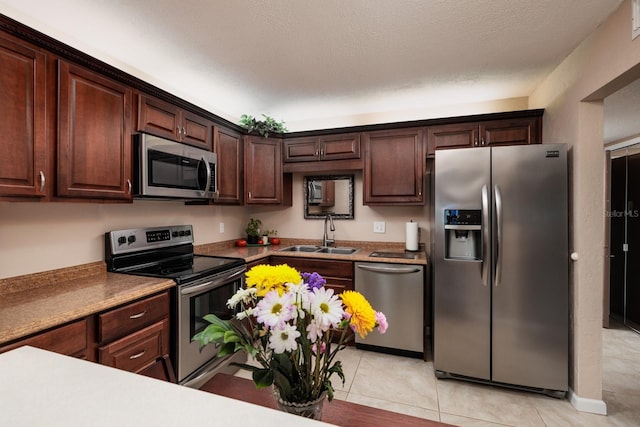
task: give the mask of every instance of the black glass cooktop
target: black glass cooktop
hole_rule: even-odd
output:
[[[219,257],[200,255],[191,255],[191,256],[167,260],[137,267],[131,267],[122,272],[130,274],[173,279],[179,284],[184,282],[197,280],[200,278],[216,274],[245,264],[244,259],[236,258]]]

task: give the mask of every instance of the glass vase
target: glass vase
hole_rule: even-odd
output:
[[[277,389],[275,387],[273,393],[278,407],[281,411],[311,419],[317,420],[321,420],[323,405],[326,395],[326,391],[322,392],[319,398],[308,402],[297,403],[293,402],[289,402],[282,399]]]

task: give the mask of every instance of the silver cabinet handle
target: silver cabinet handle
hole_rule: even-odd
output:
[[[138,319],[142,317],[146,314],[146,310],[144,310],[144,311],[134,315],[129,316],[129,318],[133,320]]]
[[[43,171],[41,171],[39,172],[40,184],[40,191],[41,193],[44,189],[46,181],[46,179]]]
[[[252,195],[251,192],[248,192],[248,197],[250,201],[252,199]]]
[[[503,235],[503,228],[502,224],[503,220],[503,205],[500,187],[496,185],[494,189],[496,212],[495,216],[497,228],[496,236],[495,265],[495,273],[494,284],[497,288],[501,282],[502,270],[502,257],[501,250]]]
[[[146,352],[146,350],[142,350],[142,351],[136,354],[130,356],[129,359],[132,360],[139,358],[145,354]]]
[[[358,264],[357,267],[363,270],[368,271],[381,273],[396,274],[407,274],[421,272],[420,268],[412,267],[380,267]]]
[[[127,179],[127,193],[130,194],[132,193],[132,183],[130,179]]]
[[[185,127],[182,127],[182,132],[183,136],[187,136],[187,132]]]
[[[486,185],[483,185],[481,193],[482,211],[482,262],[481,273],[482,283],[485,288],[488,284],[488,275],[489,267],[488,263],[489,259],[489,212],[488,193],[488,189]]]

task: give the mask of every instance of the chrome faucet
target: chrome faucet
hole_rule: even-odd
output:
[[[323,241],[322,245],[325,246],[329,246],[335,243],[335,226],[331,214],[327,214],[325,217],[324,224],[324,228]],[[328,237],[327,228],[327,222],[331,223],[330,224],[330,231],[334,232],[333,239],[329,239]]]

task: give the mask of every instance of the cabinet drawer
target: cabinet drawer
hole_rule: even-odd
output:
[[[169,327],[167,318],[162,321],[154,324],[105,346],[99,348],[99,363],[105,365],[132,372],[137,372],[153,364],[157,359],[162,357],[168,353]]]
[[[169,316],[169,296],[167,292],[147,298],[143,300],[129,304],[102,314],[98,315],[98,330],[99,334],[98,341],[104,343],[119,338],[168,316]]]
[[[26,345],[50,351],[61,354],[83,358],[88,358],[87,352],[88,346],[88,327],[86,318],[78,321],[62,326],[56,328],[19,341],[1,348],[0,353],[22,346]]]
[[[326,260],[315,258],[300,258],[277,256],[272,256],[271,261],[271,265],[287,264],[301,272],[316,272],[324,277],[329,282],[329,278],[353,279],[353,262],[349,261]]]

